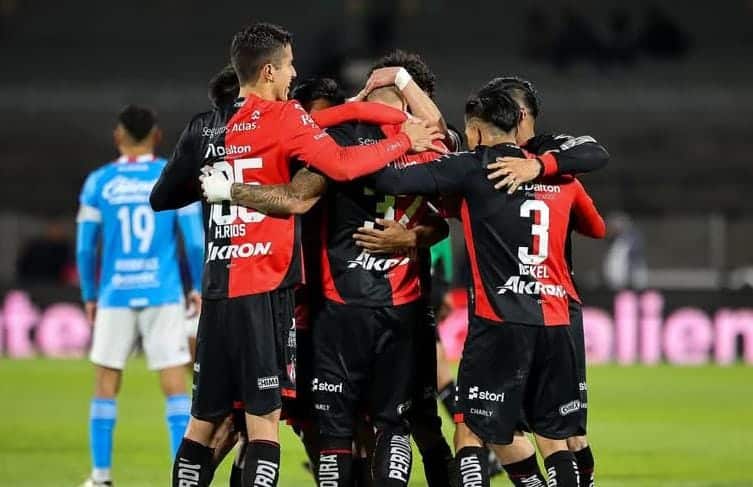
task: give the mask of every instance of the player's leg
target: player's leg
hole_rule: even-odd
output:
[[[455,485],[459,487],[489,487],[490,483],[487,464],[488,456],[482,441],[465,423],[461,422],[456,424],[456,428],[454,438],[454,442],[456,454],[455,459],[456,464],[455,469]]]
[[[185,331],[185,323],[184,308],[182,304],[170,304],[166,305],[146,308],[138,312],[138,321],[148,369],[158,371],[161,389],[166,398],[165,419],[171,447],[171,459],[174,459],[187,427],[190,415],[190,398],[187,393],[184,367],[192,361]]]
[[[442,423],[438,413],[437,402],[437,378],[439,374],[437,370],[437,341],[436,327],[433,311],[427,306],[427,311],[423,313],[423,322],[419,324],[412,354],[414,360],[417,377],[411,408],[408,415],[411,433],[423,460],[425,478],[429,487],[448,487],[450,479],[450,469],[453,458],[451,449],[443,435],[441,427]]]
[[[393,487],[407,486],[412,466],[412,453],[408,425],[405,415],[409,412],[411,400],[415,390],[416,377],[414,352],[416,336],[420,328],[424,306],[420,301],[396,307],[373,309],[364,308],[364,313],[369,313],[376,322],[376,339],[375,358],[372,366],[369,399],[371,414],[376,432],[376,440],[371,469],[375,485]]]
[[[199,487],[208,486],[214,472],[214,452],[212,446],[212,439],[218,427],[231,411],[234,392],[234,373],[228,348],[227,320],[228,316],[229,300],[205,300],[201,315],[197,340],[197,355],[194,367],[194,392],[192,400],[191,415],[185,434],[178,449],[173,466],[172,486],[177,487],[188,485]]]
[[[288,333],[294,324],[294,298],[292,289],[282,289],[266,293],[233,299],[237,305],[233,308],[229,322],[234,336],[238,337],[240,354],[237,361],[241,372],[238,378],[244,403],[248,441],[244,457],[243,485],[259,485],[276,486],[279,478],[280,459],[279,426],[282,403],[281,388],[286,386]]]
[[[567,440],[569,450],[574,453],[578,465],[581,487],[593,487],[595,480],[594,476],[595,466],[593,454],[587,438],[588,389],[586,375],[586,356],[582,309],[580,303],[571,299],[569,303],[570,319],[570,326],[576,353],[576,364],[578,375],[581,406],[580,416],[581,420],[577,436],[572,437]]]
[[[357,311],[361,308],[326,301],[313,326],[314,372],[312,386],[314,404],[320,435],[320,450],[318,470],[318,481],[320,486],[349,487],[353,484],[353,458],[352,447],[354,431],[354,420],[358,399],[361,395],[361,388],[366,380],[373,354],[373,316],[364,316]]]
[[[453,375],[451,366],[445,355],[444,349],[441,342],[437,336],[435,345],[437,380],[437,386],[438,396],[444,407],[447,414],[452,418],[457,412],[457,405],[455,399],[457,391],[457,386]]]
[[[516,431],[512,443],[508,445],[489,445],[501,463],[511,482],[517,487],[546,487],[546,480],[541,471],[537,461],[535,448],[524,432],[520,431]]]
[[[577,487],[579,483],[578,467],[573,453],[568,449],[567,438],[577,434],[580,423],[580,398],[575,347],[569,326],[539,327],[526,396],[524,409],[531,428],[534,432],[537,445],[544,460],[549,486],[564,487]]]
[[[526,438],[518,431],[527,383],[527,378],[533,356],[537,328],[508,323],[501,326],[476,317],[471,317],[469,328],[459,372],[458,389],[458,406],[461,412],[456,419],[464,422],[466,427],[486,444],[490,445],[503,464],[513,484],[517,486],[528,486],[545,481],[536,468],[530,468],[536,465],[535,451]],[[461,451],[456,449],[456,455],[459,468],[463,465]],[[477,452],[471,451],[463,454],[473,456]]]
[[[116,397],[120,388],[123,369],[137,336],[137,326],[134,312],[128,308],[100,308],[97,313],[95,320],[90,358],[95,366],[95,378],[94,397],[91,401],[89,422],[90,448],[92,463],[92,472],[87,485],[100,486],[110,485],[112,480],[111,475],[113,443],[113,434],[116,421]]]

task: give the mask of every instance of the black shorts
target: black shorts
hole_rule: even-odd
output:
[[[458,406],[460,413],[457,422],[463,422],[484,442],[498,444],[511,444],[515,431],[520,429],[521,410],[526,422],[533,432],[550,439],[564,439],[576,434],[580,425],[580,397],[576,367],[575,346],[569,326],[531,326],[506,322],[501,325],[472,315],[459,370],[458,385]]]
[[[312,388],[321,435],[340,437],[352,437],[355,416],[364,404],[375,428],[381,428],[404,425],[403,415],[407,412],[414,389],[414,336],[422,308],[417,302],[395,307],[376,308],[348,305],[327,301],[318,316],[313,328],[314,362],[314,376]]]
[[[260,294],[217,300],[203,300],[197,339],[197,348],[194,372],[192,415],[201,420],[216,421],[225,417],[232,409],[234,401],[242,401],[246,412],[255,415],[263,415],[280,408],[283,389],[289,393],[294,384],[288,371],[293,370],[295,343],[293,312],[293,289],[284,289]]]
[[[283,402],[283,414],[288,423],[294,426],[300,426],[306,422],[313,420],[312,416],[313,406],[313,394],[311,388],[313,377],[313,356],[312,333],[310,328],[298,328],[296,331],[296,365],[295,370],[296,394],[294,399],[285,399]]]
[[[578,385],[580,394],[581,410],[580,416],[581,420],[577,435],[587,435],[588,389],[586,375],[586,356],[582,309],[582,305],[576,301],[571,299],[569,304],[570,322],[571,332],[575,348],[576,371],[578,375]]]

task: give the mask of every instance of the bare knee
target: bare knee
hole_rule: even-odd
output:
[[[569,451],[576,452],[582,450],[588,447],[588,442],[587,438],[584,434],[583,436],[574,436],[566,439]]]
[[[456,427],[454,443],[456,453],[466,447],[479,447],[483,446],[482,440],[472,432],[465,423],[458,423]]]
[[[180,366],[170,367],[159,370],[160,384],[163,393],[167,396],[186,393],[186,375],[185,366]]]
[[[550,455],[559,451],[568,451],[567,441],[565,439],[561,439],[563,440],[547,438],[539,435],[535,435],[536,442],[542,457],[546,458],[550,456]]]
[[[97,398],[111,399],[116,397],[119,391],[121,382],[122,374],[121,370],[95,365],[95,389],[94,393]]]
[[[253,415],[246,413],[246,418],[247,430],[249,441],[258,440],[263,440],[279,442],[279,428],[280,408],[263,415]]]
[[[209,446],[215,431],[217,428],[217,423],[201,420],[194,417],[191,417],[184,437],[205,446]]]
[[[505,445],[494,444],[490,445],[491,448],[497,457],[503,465],[507,465],[519,462],[528,458],[535,454],[535,449],[533,445],[526,435],[522,432],[515,432],[512,443]]]

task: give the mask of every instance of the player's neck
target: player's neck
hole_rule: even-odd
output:
[[[273,84],[269,83],[263,83],[259,84],[246,84],[241,86],[239,90],[239,98],[247,98],[249,95],[253,95],[262,99],[272,101],[278,100],[274,94]]]
[[[137,157],[154,153],[154,147],[150,145],[122,145],[118,147],[118,149],[121,155],[130,158],[137,158]]]
[[[518,127],[517,138],[519,145],[523,145],[535,136],[535,128],[533,123],[527,123],[523,122]]]
[[[483,145],[491,147],[502,144],[517,144],[515,136],[508,134],[500,134],[496,135],[491,135],[484,137],[481,142]]]

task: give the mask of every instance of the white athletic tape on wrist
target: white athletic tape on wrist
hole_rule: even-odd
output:
[[[395,77],[395,84],[398,88],[401,92],[409,83],[412,79],[411,75],[408,72],[405,68],[400,68]]]

